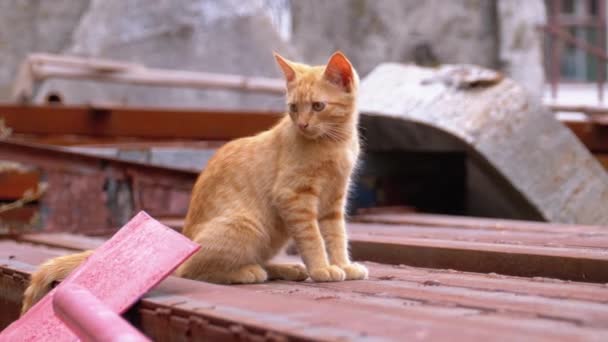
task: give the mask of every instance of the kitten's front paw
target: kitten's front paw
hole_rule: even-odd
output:
[[[349,263],[351,264],[342,265],[338,266],[345,272],[346,276],[346,280],[356,280],[367,279],[368,277],[368,271],[366,267],[365,266],[358,263]]]
[[[324,282],[341,281],[345,280],[346,275],[344,271],[340,268],[334,265],[329,266],[324,268],[320,268],[309,271],[309,274],[312,279],[317,282]]]

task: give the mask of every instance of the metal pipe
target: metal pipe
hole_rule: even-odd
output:
[[[120,316],[109,308],[86,289],[76,284],[69,284],[58,289],[53,298],[53,308],[56,314],[71,331],[83,341],[88,342],[124,341],[143,342],[151,341]]]

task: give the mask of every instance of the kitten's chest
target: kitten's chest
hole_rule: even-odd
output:
[[[324,176],[326,182],[336,182],[340,183],[341,180],[349,178],[356,164],[358,156],[358,151],[351,149],[344,149],[328,155],[321,161],[319,166],[322,171],[320,174]]]

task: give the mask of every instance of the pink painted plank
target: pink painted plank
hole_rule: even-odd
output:
[[[23,316],[0,333],[0,341],[73,341],[77,338],[61,321],[53,312],[52,301],[56,291],[70,284],[76,284],[85,288],[115,312],[122,313],[132,305],[140,297],[167,276],[180,264],[201,247],[180,234],[156,221],[144,212],[140,212],[110,239],[97,249],[93,255]]]
[[[94,296],[87,289],[75,284],[68,284],[57,291],[53,298],[53,308],[55,313],[71,331],[75,334],[84,342],[128,341],[131,342],[150,342],[150,340],[132,326],[118,314],[113,311]]]

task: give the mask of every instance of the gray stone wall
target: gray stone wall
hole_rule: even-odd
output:
[[[431,65],[437,63],[466,63],[492,67],[497,65],[497,48],[495,10],[495,1],[489,0],[379,0],[337,0],[332,1],[300,0],[292,2],[293,18],[293,33],[292,42],[305,60],[316,63],[324,63],[331,50],[342,49],[352,60],[363,77],[382,62],[396,62],[405,63],[416,61],[422,64]]]
[[[543,0],[500,0],[498,3],[497,12],[500,19],[499,32],[499,63],[497,67],[502,70],[514,80],[519,83],[533,96],[541,98],[543,94],[544,81],[543,56],[543,34],[537,27],[546,22],[546,10]]]
[[[233,0],[215,1],[183,0],[179,1],[167,0],[155,1],[153,7],[148,0],[92,0],[90,8],[83,16],[74,32],[72,42],[64,52],[71,54],[102,57],[140,63],[150,67],[184,70],[205,71],[252,76],[280,76],[273,63],[272,50],[283,50],[289,55],[289,46],[282,40],[276,27],[272,22],[265,1],[246,1]],[[180,88],[166,88],[120,85],[103,85],[93,82],[78,82],[58,80],[47,82],[40,93],[42,97],[47,91],[59,91],[67,101],[80,103],[92,100],[98,103],[118,103],[132,105],[175,107],[204,106],[212,108],[238,109],[254,106],[259,109],[283,109],[283,99],[279,96],[252,94],[224,91],[205,91]]]
[[[7,100],[10,95],[10,90],[19,65],[28,53],[37,52],[47,52],[58,53],[64,50],[71,42],[72,33],[89,5],[89,0],[1,0],[0,5],[0,100]]]

